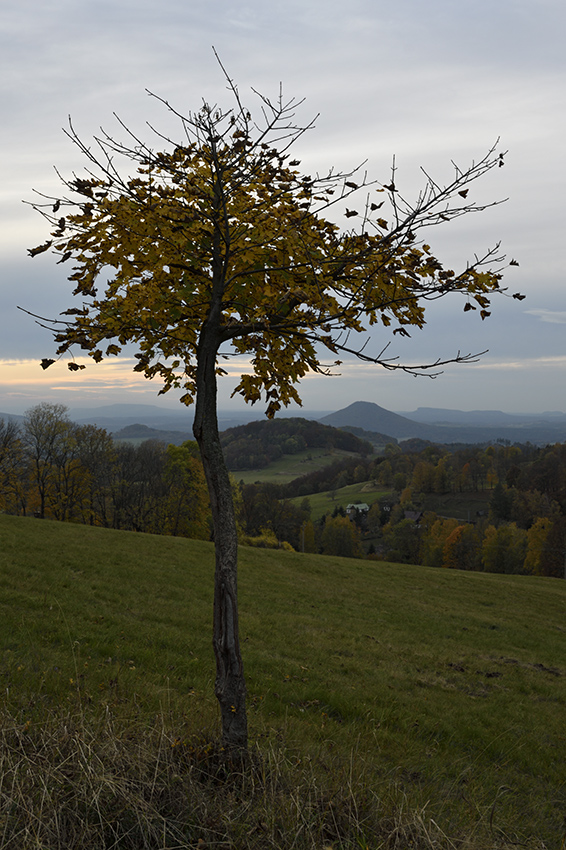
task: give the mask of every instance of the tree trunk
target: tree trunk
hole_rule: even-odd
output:
[[[213,643],[216,661],[216,674],[215,691],[221,710],[222,742],[226,750],[245,752],[247,748],[246,688],[239,642],[237,588],[237,531],[230,480],[219,438],[217,412],[216,359],[218,344],[214,334],[204,328],[202,333],[198,351],[196,407],[193,432],[199,446],[210,497],[214,532],[215,564]]]

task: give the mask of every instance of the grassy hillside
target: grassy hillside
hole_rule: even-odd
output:
[[[364,481],[337,489],[308,495],[313,520],[319,519],[324,515],[333,511],[336,506],[346,507],[349,503],[364,502],[371,506],[374,501],[387,497],[393,499],[398,498],[398,494],[388,488],[376,484],[372,481]],[[422,509],[434,511],[441,516],[452,517],[466,521],[475,518],[478,511],[488,512],[493,490],[488,490],[457,493],[437,494],[427,494],[422,505]],[[294,497],[291,501],[297,505],[301,504],[304,496]]]
[[[563,847],[566,806],[566,583],[551,579],[467,573],[266,550],[242,549],[240,577],[241,635],[248,682],[251,734],[263,750],[284,745],[288,766],[313,773],[308,799],[297,800],[298,821],[312,804],[338,825],[347,803],[338,804],[338,789],[358,788],[356,816],[369,824],[374,809],[406,813],[403,841],[377,844],[361,830],[354,843],[325,842],[337,847],[455,847],[447,841],[425,844],[421,836],[437,829],[451,836],[474,835],[470,848],[525,841],[533,848]],[[152,731],[159,718],[169,718],[184,756],[195,752],[194,734],[210,735],[216,724],[211,643],[212,547],[208,543],[0,516],[0,639],[4,738],[16,753],[40,726],[42,719],[66,712],[93,719],[108,731],[109,718]],[[323,846],[264,838],[234,840],[233,847]],[[428,818],[425,833],[407,830],[423,806]],[[335,789],[323,805],[313,790],[327,785]],[[123,743],[128,737],[123,731],[114,738]]]
[[[310,494],[308,497],[311,508],[311,518],[316,521],[328,513],[332,513],[336,507],[346,508],[348,504],[363,502],[371,506],[373,502],[391,493],[389,489],[377,486],[371,481],[363,481],[336,489]],[[304,497],[295,497],[291,500],[295,505],[300,505]]]
[[[236,480],[246,483],[266,482],[283,484],[335,463],[342,459],[359,457],[356,453],[346,451],[338,449],[316,448],[310,448],[291,455],[285,455],[262,468],[247,470],[236,470],[231,473]]]
[[[240,470],[250,470],[263,469],[274,462],[287,456],[293,457],[306,450],[307,456],[314,451],[318,457],[322,454],[321,448],[329,455],[333,450],[366,456],[372,453],[372,445],[349,432],[323,425],[318,422],[295,417],[254,421],[247,424],[225,430],[220,436],[227,467],[236,474]],[[310,470],[303,469],[296,474],[301,475]]]

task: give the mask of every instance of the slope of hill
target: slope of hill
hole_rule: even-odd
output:
[[[372,445],[353,434],[315,421],[296,417],[256,421],[224,431],[221,435],[222,446],[228,468],[232,470],[260,469],[285,455],[294,455],[307,449],[318,448],[334,449],[366,455],[373,453]]]
[[[331,775],[362,789],[357,804],[364,815],[364,846],[378,846],[377,835],[367,831],[376,818],[388,817],[391,830],[408,824],[411,813],[425,811],[454,840],[414,844],[415,831],[394,846],[444,847],[462,846],[457,837],[474,834],[467,848],[503,847],[515,842],[534,848],[559,847],[563,838],[565,741],[561,708],[566,700],[566,582],[536,578],[473,573],[242,548],[239,587],[242,644],[247,674],[252,734],[269,753],[285,739],[291,764],[305,763],[323,785]],[[47,712],[48,734],[62,763],[66,813],[71,789],[67,761],[80,733],[94,716],[94,729],[105,729],[119,717],[129,718],[130,727],[115,741],[135,740],[136,730],[153,727],[166,712],[179,724],[168,748],[179,747],[170,775],[178,782],[192,752],[206,760],[204,730],[214,727],[213,660],[210,639],[214,552],[208,543],[0,515],[2,712],[11,711],[10,727],[18,760],[31,753],[42,718]],[[337,789],[319,807],[331,813],[330,826],[346,818]],[[60,742],[52,736],[57,713],[81,712]],[[268,846],[261,831],[256,844],[243,838],[257,827],[257,819],[240,824],[240,837],[229,846]],[[33,769],[53,770],[52,762],[41,748]],[[38,782],[37,805],[46,808],[51,791]],[[390,801],[400,800],[405,820],[391,820]],[[92,738],[83,758],[90,771],[95,769]],[[15,810],[7,805],[3,836]],[[110,749],[108,775],[117,768]],[[200,832],[192,840],[174,847],[196,846]],[[342,846],[357,847],[355,834]],[[269,823],[284,816],[274,810]],[[226,805],[241,810],[226,796]],[[324,846],[319,842],[292,846]]]
[[[437,432],[434,427],[416,422],[385,409],[372,402],[358,401],[341,410],[323,417],[320,421],[325,424],[340,428],[346,426],[355,426],[367,431],[388,434],[398,438],[420,437],[424,439],[433,439]]]
[[[11,413],[4,413],[0,412],[0,420],[7,422],[11,420],[21,424],[24,419],[25,416]]]

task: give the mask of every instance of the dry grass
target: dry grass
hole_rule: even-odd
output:
[[[63,718],[52,715],[40,723],[23,723],[16,717],[2,716],[0,730],[0,847],[5,850],[181,850],[213,848],[220,850],[308,850],[408,850],[475,850],[509,846],[499,835],[450,839],[425,811],[409,811],[404,796],[381,800],[354,757],[346,764],[323,765],[288,753],[274,740],[254,749],[245,771],[230,763],[209,736],[178,736],[161,715],[149,726],[126,724],[107,713],[89,722],[81,712]],[[528,844],[534,850],[545,850],[543,843]]]

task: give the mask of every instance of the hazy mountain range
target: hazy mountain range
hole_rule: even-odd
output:
[[[483,443],[501,439],[515,442],[543,444],[566,441],[566,414],[558,411],[549,411],[538,414],[512,414],[491,410],[464,411],[449,409],[421,407],[412,412],[395,413],[371,402],[359,401],[333,413],[318,411],[302,411],[283,414],[317,420],[335,427],[354,427],[369,432],[378,432],[400,440],[416,437],[438,443]],[[76,408],[69,411],[71,420],[80,424],[95,424],[115,434],[129,426],[140,425],[151,430],[151,437],[177,442],[192,438],[192,409],[179,406],[179,410],[144,404],[112,404],[93,408]],[[256,408],[239,411],[219,411],[219,426],[223,430],[263,418]],[[22,420],[22,416],[0,413],[0,418]],[[139,437],[149,434],[141,427]],[[127,434],[134,436],[134,429],[128,428]]]
[[[321,418],[322,423],[337,427],[357,427],[369,432],[375,431],[387,434],[400,440],[416,437],[438,443],[483,443],[501,439],[513,442],[552,443],[566,440],[566,414],[559,412],[551,412],[539,414],[507,414],[500,411],[474,411],[468,412],[448,409],[420,408],[416,411],[404,414],[393,413],[371,402],[356,402],[341,410]]]
[[[114,433],[128,425],[142,424],[154,429],[183,432],[189,435],[185,439],[192,439],[192,427],[194,408],[179,405],[178,409],[160,407],[156,405],[134,404],[113,404],[95,408],[70,409],[69,414],[71,419],[81,424],[93,423]],[[260,409],[251,407],[242,411],[219,410],[218,415],[220,431],[263,418]],[[310,412],[288,414],[295,416],[299,415],[309,419],[320,419],[327,411],[308,411]]]

